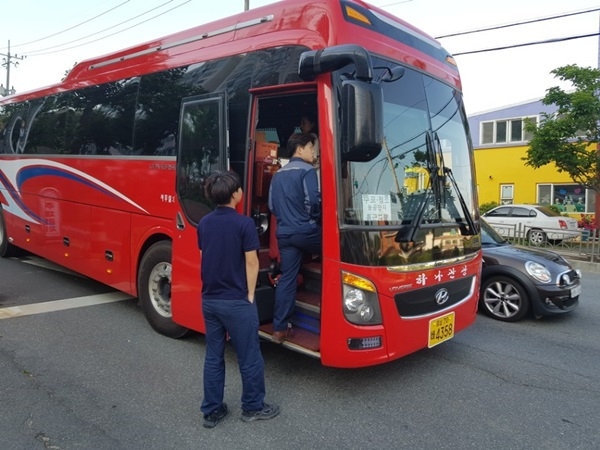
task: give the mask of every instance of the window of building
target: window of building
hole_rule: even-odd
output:
[[[562,211],[569,213],[573,213],[577,212],[584,213],[595,213],[595,192],[575,184],[539,184],[537,187],[537,203],[543,205],[555,205]]]
[[[494,141],[494,122],[486,122],[481,124],[481,143],[493,143]]]
[[[496,137],[495,142],[498,143],[503,143],[507,142],[507,136],[506,138],[507,130],[507,122],[505,121],[497,121],[496,124]]]
[[[526,142],[532,138],[532,134],[525,131],[525,125],[529,122],[537,123],[537,117],[525,117],[523,118],[516,118],[508,120],[500,120],[485,122],[481,122],[481,144],[490,144]]]
[[[511,204],[513,203],[514,195],[514,185],[512,184],[504,184],[500,186],[500,196],[501,204]]]

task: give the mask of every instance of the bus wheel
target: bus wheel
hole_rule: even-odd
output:
[[[10,244],[8,240],[8,236],[2,208],[0,208],[0,257],[6,257],[11,256],[14,252],[14,247]]]
[[[180,338],[186,335],[189,330],[173,322],[171,312],[171,277],[172,267],[171,263],[172,253],[171,242],[161,241],[152,245],[144,254],[141,261],[138,274],[138,294],[142,309],[147,320],[154,330],[161,334],[173,338]]]

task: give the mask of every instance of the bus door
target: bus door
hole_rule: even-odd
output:
[[[287,149],[287,142],[292,134],[301,132],[300,125],[303,116],[310,117],[317,125],[317,92],[315,83],[299,83],[299,84],[253,89],[252,114],[250,134],[253,145],[250,152],[249,174],[246,192],[246,210],[250,211],[256,223],[260,241],[259,258],[260,263],[259,282],[256,292],[256,303],[258,308],[260,325],[260,333],[262,337],[269,338],[272,332],[274,293],[278,271],[279,255],[276,236],[276,219],[271,214],[268,208],[268,197],[271,180],[276,172],[289,161],[290,155]],[[307,255],[298,278],[298,285],[294,316],[290,319],[295,331],[288,336],[284,345],[318,358],[320,347],[320,295],[321,287],[320,264],[311,264],[311,255]]]
[[[198,222],[214,208],[204,194],[204,184],[208,175],[217,170],[227,170],[229,166],[228,155],[229,149],[227,101],[225,93],[189,97],[182,100],[179,124],[176,175],[176,188],[179,205],[176,215],[176,229],[173,237],[171,302],[173,320],[180,325],[204,333],[204,323],[201,317],[201,302],[200,261],[196,230]]]

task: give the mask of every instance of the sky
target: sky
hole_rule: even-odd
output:
[[[0,30],[0,63],[5,63],[9,39],[12,60],[10,71],[10,84],[18,93],[57,83],[76,62],[102,55],[235,14],[244,10],[246,0],[96,0],[20,0],[19,9],[27,14],[16,14],[13,19],[3,14]],[[599,53],[599,36],[553,43],[462,55],[456,54],[513,45],[598,33],[600,26],[600,11],[595,11],[557,19],[453,37],[440,37],[439,42],[456,58],[462,79],[465,104],[468,115],[541,98],[551,86],[571,87],[557,80],[550,72],[554,69],[569,64],[576,64],[583,67],[598,67]],[[597,0],[505,0],[497,2],[482,0],[372,0],[368,2],[410,23],[433,37],[596,9],[600,7]],[[248,0],[251,9],[275,2],[271,0]],[[6,85],[6,66],[0,68],[0,84]]]

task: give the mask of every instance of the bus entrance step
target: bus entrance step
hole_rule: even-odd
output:
[[[320,335],[309,330],[299,327],[293,327],[291,332],[284,343],[285,346],[288,343],[317,354],[320,350]],[[259,327],[260,332],[264,333],[263,337],[271,336],[273,331],[272,324],[264,324]]]
[[[321,280],[322,276],[321,267],[322,267],[321,263],[316,263],[311,263],[302,265],[300,272],[303,278],[303,287],[305,291],[310,291],[315,293],[320,294],[321,290]]]
[[[320,329],[320,321],[318,317],[314,317],[310,312],[303,312],[297,308],[290,320],[294,328],[301,328],[317,334],[319,333]]]
[[[299,289],[296,294],[296,302],[297,306],[304,307],[304,309],[308,309],[313,310],[316,312],[320,312],[320,294],[315,292],[303,289]]]

